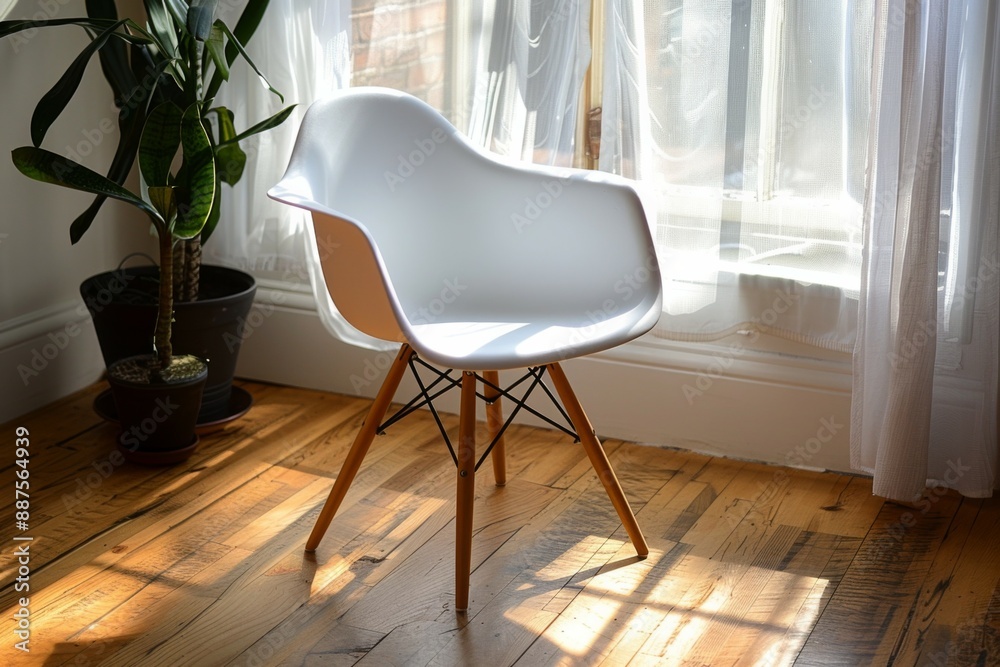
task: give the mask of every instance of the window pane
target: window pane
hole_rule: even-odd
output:
[[[651,166],[664,183],[689,186],[720,187],[725,162],[726,116],[731,4],[726,2],[693,2],[682,0],[663,0],[647,4],[646,25],[646,43],[651,47],[646,55],[649,108],[653,145]]]
[[[600,168],[642,179],[657,196],[656,241],[666,284],[662,330],[701,337],[738,329],[753,321],[754,290],[779,288],[796,293],[797,306],[781,327],[801,339],[840,349],[848,348],[854,332],[849,317],[837,317],[823,332],[810,325],[825,318],[831,300],[856,298],[860,278],[861,222],[868,126],[874,0],[646,0],[641,15],[631,15],[629,0],[606,0],[609,38],[604,58],[604,115]]]
[[[870,112],[868,85],[871,47],[871,17],[874,11],[871,0],[842,0],[838,2],[790,2],[785,4],[780,59],[780,93],[777,147],[777,172],[774,185],[775,195],[836,199],[847,196],[861,202],[864,173],[864,155]]]

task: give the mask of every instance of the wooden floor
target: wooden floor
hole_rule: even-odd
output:
[[[109,457],[116,432],[90,410],[97,386],[4,427],[8,454],[3,457],[3,534],[0,665],[471,665],[1000,665],[1000,503],[933,494],[914,509],[876,499],[866,478],[788,470],[607,440],[607,448],[650,544],[650,558],[638,562],[609,501],[578,444],[555,432],[516,427],[508,434],[508,486],[496,488],[487,463],[478,476],[470,611],[464,616],[453,611],[454,468],[428,414],[415,415],[379,437],[316,556],[305,556],[302,546],[369,402],[303,390],[247,383],[256,401],[248,416],[203,439],[199,452],[186,464],[164,469],[140,468]],[[30,429],[30,524],[27,531],[14,531],[14,431],[19,425]],[[18,574],[10,533],[30,537],[30,593],[15,593],[11,586]],[[24,595],[30,595],[31,654],[14,651],[13,616]]]

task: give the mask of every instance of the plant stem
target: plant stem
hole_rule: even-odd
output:
[[[173,261],[172,236],[169,231],[164,229],[159,231],[160,268],[159,273],[160,282],[159,289],[158,315],[154,335],[154,350],[156,354],[159,368],[165,369],[169,366],[172,356],[171,337],[173,302]]]

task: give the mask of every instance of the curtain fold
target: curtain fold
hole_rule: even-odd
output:
[[[371,349],[387,349],[387,344],[358,332],[337,312],[324,284],[318,259],[322,253],[335,252],[334,248],[317,248],[310,217],[302,211],[268,200],[265,192],[280,179],[287,164],[303,114],[315,99],[349,85],[351,72],[350,39],[351,32],[350,1],[327,2],[322,0],[271,1],[257,32],[247,45],[247,51],[274,87],[284,95],[285,103],[298,105],[283,125],[240,143],[248,157],[242,180],[234,187],[222,186],[222,219],[213,237],[205,244],[205,260],[248,271],[257,277],[312,289],[321,321],[332,334],[347,342]],[[263,87],[253,70],[242,63],[232,68],[229,82],[222,88],[217,102],[233,110],[239,127],[247,126],[280,110],[282,102]],[[220,4],[219,14],[232,13],[231,22],[242,12],[246,2]]]
[[[851,462],[855,468],[872,474],[875,494],[908,502],[919,498],[926,487],[949,487],[973,497],[989,497],[995,488],[997,459],[998,307],[1000,288],[997,242],[1000,172],[998,24],[996,4],[983,0],[956,0],[931,3],[912,0],[881,0],[876,17],[876,31],[879,36],[873,91],[877,100],[869,148],[872,158],[865,205],[865,249],[852,396]]]
[[[474,64],[469,72],[471,96],[465,126],[459,126],[472,140],[496,153],[531,162],[564,166],[573,165],[580,96],[590,58],[589,31],[590,4],[583,0],[497,0],[485,3],[482,21],[466,27],[476,33],[470,41],[473,49],[466,56]]]

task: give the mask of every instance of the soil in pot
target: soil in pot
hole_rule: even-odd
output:
[[[256,289],[254,278],[243,272],[219,266],[201,266],[200,298],[192,302],[176,302],[172,341],[175,354],[190,354],[209,361],[209,375],[204,390],[198,423],[210,423],[225,420],[231,410],[232,381],[239,351]],[[158,283],[158,268],[153,266],[123,269],[94,276],[81,283],[80,292],[92,315],[106,366],[125,358],[146,353],[151,349],[157,311]]]
[[[149,355],[139,355],[115,362],[108,368],[108,377],[122,431],[117,446],[127,461],[150,464],[168,464],[180,462],[192,454],[197,446],[195,428],[201,404],[202,394],[208,375],[208,366],[202,359],[189,355],[174,356],[170,367],[162,370],[156,368],[155,358]]]

